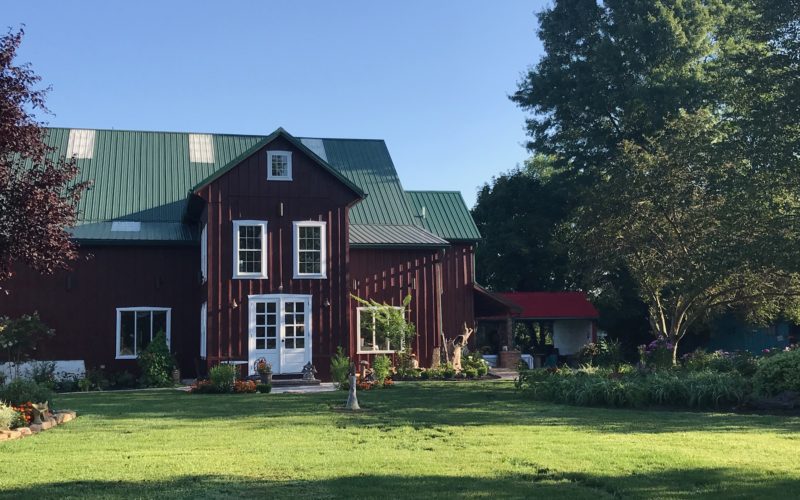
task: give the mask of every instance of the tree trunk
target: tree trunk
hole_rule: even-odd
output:
[[[349,393],[346,406],[346,409],[351,410],[361,410],[357,398],[356,387],[357,379],[355,374],[351,373],[349,380],[350,387],[349,388]]]
[[[672,358],[672,362],[673,366],[675,366],[679,363],[677,363],[677,359],[678,343],[680,339],[677,336],[673,341]]]

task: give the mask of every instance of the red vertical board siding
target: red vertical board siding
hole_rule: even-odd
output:
[[[474,307],[473,292],[474,278],[473,259],[474,247],[469,244],[455,244],[446,249],[442,260],[443,288],[442,298],[443,312],[443,329],[448,339],[463,333],[464,323],[470,328],[474,328]]]
[[[208,364],[212,365],[222,360],[246,360],[248,356],[248,294],[296,294],[311,295],[312,358],[321,375],[327,376],[330,356],[336,345],[345,345],[349,333],[346,313],[338,308],[347,303],[348,206],[357,200],[357,196],[341,182],[285,139],[278,138],[205,187],[198,193],[208,204],[208,225],[216,230],[209,231],[210,245],[217,249],[217,254],[209,257],[209,303],[215,301],[215,309],[209,307],[208,334],[209,345]],[[233,279],[233,224],[235,220],[267,220],[267,279]],[[293,279],[293,222],[305,220],[325,221],[327,225],[327,279]],[[292,151],[292,181],[267,181],[267,149]],[[279,215],[281,201],[284,206],[283,216]]]
[[[351,290],[359,297],[398,306],[407,294],[411,293],[410,320],[415,324],[418,334],[415,344],[415,353],[422,366],[429,366],[432,361],[433,349],[441,344],[439,329],[439,307],[442,315],[442,328],[447,338],[451,339],[462,332],[465,323],[472,328],[474,324],[473,295],[474,271],[472,267],[473,245],[464,244],[451,246],[444,250],[418,249],[397,250],[383,249],[350,249],[350,262]],[[369,359],[369,354],[357,354],[358,326],[356,322],[357,303],[351,299],[350,315],[351,333],[350,351],[359,361]],[[441,280],[437,280],[436,273],[441,266]],[[436,300],[441,287],[441,306]]]
[[[80,248],[80,258],[74,262],[71,271],[61,271],[45,276],[21,267],[13,278],[3,285],[10,291],[0,299],[0,315],[16,316],[38,312],[45,323],[55,330],[55,336],[41,344],[34,358],[45,360],[84,360],[88,368],[104,367],[112,371],[137,369],[136,360],[116,360],[116,309],[120,307],[171,307],[171,349],[178,359],[182,373],[188,376],[195,374],[195,363],[199,358],[201,288],[198,281],[200,266],[199,247],[193,246],[109,246]]]

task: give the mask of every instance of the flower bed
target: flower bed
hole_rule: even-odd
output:
[[[40,416],[41,423],[34,423],[34,414],[35,410],[32,403],[28,402],[15,406],[7,406],[0,403],[0,413],[5,414],[11,413],[11,417],[2,423],[2,427],[0,427],[0,441],[11,440],[29,436],[47,430],[76,418],[76,412],[70,410],[48,411]]]
[[[534,399],[583,406],[641,407],[660,406],[679,408],[764,409],[793,410],[800,409],[800,348],[794,345],[758,358],[746,352],[731,353],[720,351],[709,353],[698,351],[682,356],[682,365],[664,367],[666,360],[649,356],[645,347],[644,362],[635,368],[630,365],[619,365],[614,368],[587,366],[582,368],[522,369],[515,384],[523,394]],[[651,353],[666,349],[656,343]]]

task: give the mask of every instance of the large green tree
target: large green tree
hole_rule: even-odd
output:
[[[571,207],[569,193],[548,182],[552,162],[547,157],[537,156],[528,160],[523,167],[515,169],[494,178],[480,189],[472,215],[484,239],[477,247],[476,257],[477,280],[495,291],[561,290],[575,286],[576,272],[570,267],[569,248],[561,237],[562,227]]]
[[[621,266],[631,276],[642,299],[647,303],[652,332],[672,341],[676,348],[690,326],[723,308],[744,309],[765,318],[793,310],[798,287],[796,254],[800,200],[798,133],[798,1],[744,0],[721,2],[710,0],[560,0],[540,14],[540,32],[547,53],[527,74],[512,99],[532,114],[528,122],[532,150],[552,156],[555,175],[570,185],[580,200],[570,227],[582,261],[591,264],[590,285],[597,288]]]

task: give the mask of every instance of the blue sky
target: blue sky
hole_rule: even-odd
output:
[[[514,167],[526,158],[524,114],[507,99],[525,69],[538,61],[542,48],[536,37],[536,13],[545,5],[542,1],[287,1],[212,2],[196,1],[4,2],[0,27],[25,24],[26,36],[17,61],[28,61],[53,89],[47,103],[55,115],[45,119],[52,125],[68,127],[268,134],[280,125],[297,136],[373,138],[385,139],[406,189],[458,189],[471,207],[478,187],[496,174]]]

